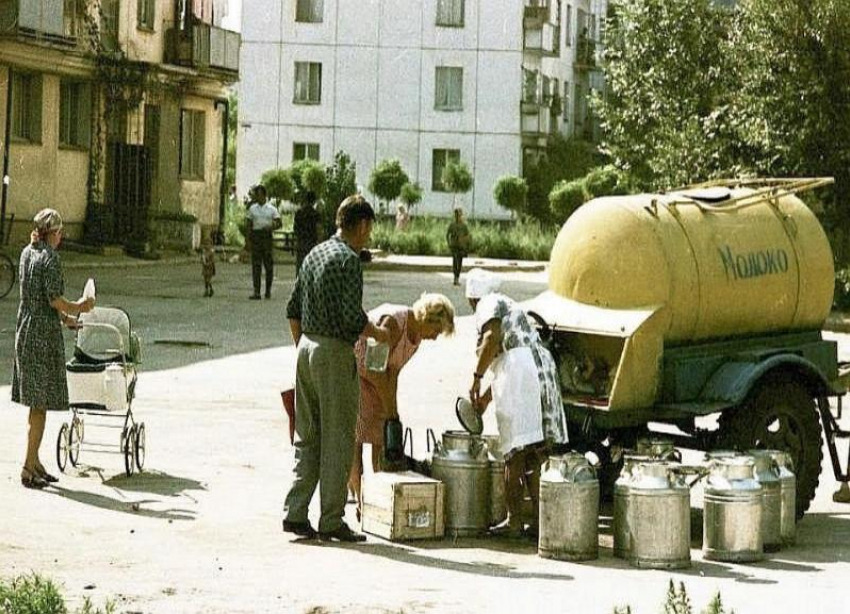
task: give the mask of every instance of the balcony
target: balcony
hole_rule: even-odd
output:
[[[557,122],[553,121],[553,114],[548,106],[540,106],[536,113],[523,113],[521,116],[521,132],[523,136],[539,138],[548,136],[555,130]]]
[[[166,62],[173,64],[200,69],[213,69],[238,73],[241,38],[239,33],[206,24],[194,24],[188,32],[173,28],[166,32]]]
[[[549,20],[550,10],[550,5],[549,0],[525,0],[524,11],[524,26],[527,27],[532,26],[532,27],[541,25]]]
[[[596,69],[596,43],[584,35],[580,35],[576,46],[574,63],[574,67],[578,70],[582,70],[587,71]]]
[[[549,23],[543,23],[538,26],[528,27],[524,27],[524,50],[530,52],[550,57],[555,57],[559,55],[560,51],[560,27]]]
[[[66,45],[75,45],[77,41],[77,34],[82,27],[81,18],[72,10],[66,10],[66,3],[61,0],[0,0],[0,24],[13,24],[9,27],[3,28],[3,33],[34,39],[38,41]]]

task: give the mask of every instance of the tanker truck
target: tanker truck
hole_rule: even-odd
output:
[[[838,361],[836,342],[824,339],[821,330],[832,306],[834,286],[833,254],[822,226],[797,194],[831,183],[832,179],[714,181],[665,193],[596,198],[580,207],[563,226],[552,248],[547,291],[528,302],[528,309],[556,360],[572,445],[583,451],[594,451],[601,460],[603,481],[614,482],[622,450],[633,447],[638,437],[660,430],[682,447],[700,450],[723,448],[778,448],[791,453],[797,477],[797,515],[802,516],[814,495],[821,472],[823,429],[837,480],[845,484],[850,479],[838,456],[835,439],[850,436],[837,425],[846,374]]]

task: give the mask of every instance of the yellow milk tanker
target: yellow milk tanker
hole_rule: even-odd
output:
[[[834,284],[833,256],[826,235],[813,212],[795,194],[830,183],[830,179],[721,181],[665,193],[598,198],[580,207],[561,230],[552,249],[548,289],[528,306],[539,323],[558,363],[566,412],[572,426],[571,437],[605,457],[616,456],[620,448],[631,447],[650,421],[674,423],[682,432],[678,444],[703,450],[718,446],[788,448],[798,468],[798,512],[802,515],[815,491],[822,457],[818,412],[829,433],[838,429],[829,411],[828,397],[840,394],[836,343],[822,339],[820,330],[831,309]],[[696,417],[720,413],[718,430],[697,428]]]

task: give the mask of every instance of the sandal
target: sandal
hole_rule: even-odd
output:
[[[48,486],[48,482],[42,478],[36,473],[33,472],[28,469],[24,468],[21,475],[21,482],[24,487],[30,489],[35,489],[39,490]]]
[[[59,481],[58,478],[48,473],[42,466],[36,469],[35,474],[44,481],[48,483],[55,483]]]

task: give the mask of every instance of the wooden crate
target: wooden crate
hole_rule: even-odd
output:
[[[363,475],[362,488],[363,507],[362,512],[362,530],[391,541],[441,538],[444,534],[444,486],[441,482],[410,471],[394,473],[379,472]]]

